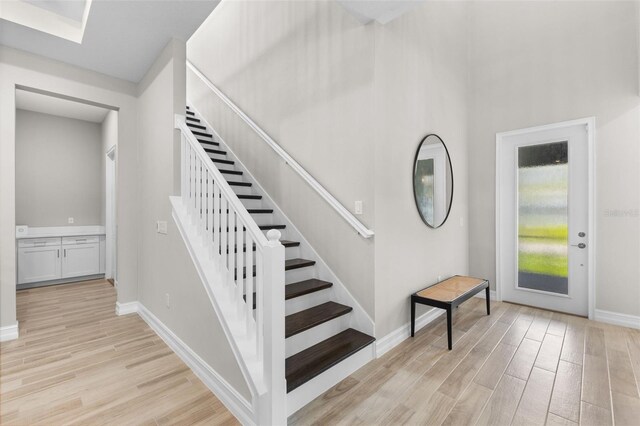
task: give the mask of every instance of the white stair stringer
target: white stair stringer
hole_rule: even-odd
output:
[[[173,208],[173,218],[181,235],[207,293],[214,310],[237,361],[241,371],[255,401],[258,396],[263,394],[266,390],[262,373],[262,365],[257,358],[256,351],[242,336],[246,335],[245,324],[233,308],[234,304],[227,290],[221,284],[225,282],[225,278],[220,269],[202,242],[202,238],[192,221],[180,197],[172,196],[170,200]]]

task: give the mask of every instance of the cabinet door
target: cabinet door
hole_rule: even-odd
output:
[[[28,283],[52,280],[61,278],[61,250],[60,245],[56,246],[30,247],[19,248],[18,253],[18,284]]]
[[[62,278],[66,278],[98,274],[100,265],[99,262],[99,244],[78,244],[76,245],[63,245],[62,270]]]

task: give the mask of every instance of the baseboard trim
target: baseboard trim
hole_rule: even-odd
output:
[[[490,300],[492,301],[496,301],[497,299],[497,295],[495,290],[490,290]],[[481,291],[481,292],[474,295],[474,297],[484,299],[486,298],[486,295],[484,291]]]
[[[252,405],[241,395],[223,378],[213,369],[151,312],[145,306],[138,302],[129,302],[124,304],[124,311],[135,308],[136,310],[130,313],[136,312],[149,326],[182,360],[207,387],[243,425],[254,425],[255,423]]]
[[[640,329],[640,316],[636,316],[632,315],[613,312],[599,309],[595,309],[594,321],[597,321],[630,328]]]
[[[8,326],[2,327],[0,327],[0,342],[4,342],[18,339],[19,335],[19,329],[17,321],[16,324]]]
[[[128,302],[124,303],[116,302],[116,315],[121,316],[139,312],[139,302]]]
[[[410,337],[411,325],[408,321],[406,324],[398,328],[392,332],[381,338],[376,341],[376,358],[380,357],[398,345],[403,341]],[[417,331],[429,324],[445,313],[445,310],[433,308],[431,310],[416,318],[415,325],[415,330]]]

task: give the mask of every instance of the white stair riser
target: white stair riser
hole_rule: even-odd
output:
[[[267,225],[274,224],[273,214],[258,213],[254,213],[250,215],[252,216],[252,217],[259,226],[262,225]]]
[[[328,302],[332,300],[332,293],[330,288],[287,300],[285,306],[285,313],[288,315]]]
[[[262,200],[244,199],[240,199],[240,200],[244,206],[248,209],[255,208],[263,208],[263,204]]]
[[[373,344],[371,344],[311,380],[287,394],[287,416],[290,416],[319,396],[375,358],[373,348]]]
[[[238,195],[257,195],[254,190],[250,187],[242,186],[238,186],[232,185],[231,187],[235,194]],[[239,178],[241,177],[236,177],[234,176],[233,178],[229,177],[227,181],[241,181],[243,180]]]
[[[288,284],[297,282],[312,278],[316,278],[316,270],[315,265],[309,267],[301,268],[287,271],[285,275],[285,283]],[[287,255],[288,258],[288,252]]]
[[[300,352],[349,328],[349,317],[350,313],[333,319],[303,332],[287,338],[285,342],[286,350],[286,356],[288,357]]]

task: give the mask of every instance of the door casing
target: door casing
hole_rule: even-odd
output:
[[[495,206],[496,256],[496,300],[502,301],[502,294],[503,280],[501,271],[502,253],[503,247],[501,247],[502,236],[501,223],[501,196],[502,184],[499,169],[504,157],[505,147],[504,139],[507,137],[580,125],[585,125],[587,130],[588,180],[588,199],[587,203],[588,209],[588,225],[587,229],[588,241],[588,265],[587,278],[588,282],[587,301],[589,319],[594,319],[596,298],[595,287],[596,266],[595,262],[596,256],[595,208],[596,204],[595,193],[595,184],[596,180],[595,173],[595,116],[573,120],[498,133],[496,135],[496,183],[495,194],[496,202]]]

